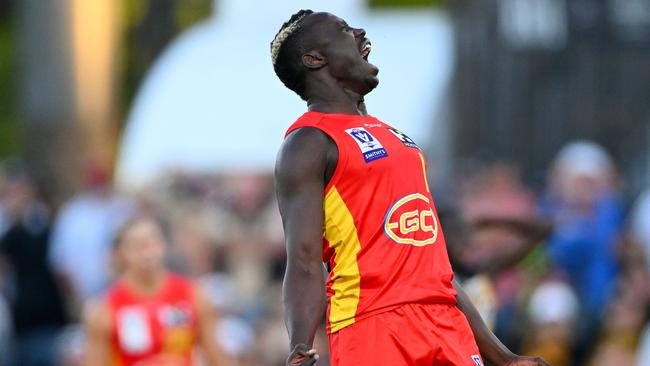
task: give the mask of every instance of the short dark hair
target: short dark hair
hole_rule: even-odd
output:
[[[307,99],[305,95],[305,69],[302,67],[301,58],[304,51],[301,44],[297,38],[302,29],[301,22],[305,17],[314,13],[311,9],[303,9],[292,15],[290,19],[283,24],[271,43],[271,56],[275,73],[287,88],[297,93],[303,100]]]

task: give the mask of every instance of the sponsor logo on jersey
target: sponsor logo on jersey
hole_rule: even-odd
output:
[[[373,127],[381,127],[384,126],[380,123],[374,123],[370,124],[368,123],[364,123],[364,127],[372,128]]]
[[[394,128],[388,128],[388,130],[396,136],[405,146],[419,149],[419,146],[409,137],[404,133]]]
[[[123,351],[130,354],[140,354],[148,352],[153,345],[150,326],[146,310],[140,306],[130,306],[120,309],[117,313],[117,329],[120,345]]]
[[[479,355],[471,355],[472,359],[476,364],[476,366],[484,366],[481,359]]]
[[[354,140],[360,148],[366,163],[388,156],[387,152],[379,141],[363,127],[354,128],[345,130]]]
[[[403,197],[393,204],[386,214],[384,222],[384,231],[386,235],[394,241],[400,244],[407,244],[417,246],[423,246],[432,244],[437,240],[439,226],[429,198],[424,195],[419,193],[414,193]]]
[[[171,328],[176,327],[186,327],[190,325],[191,321],[191,311],[186,307],[180,306],[176,306],[166,305],[159,309],[158,315],[159,321],[163,326]]]

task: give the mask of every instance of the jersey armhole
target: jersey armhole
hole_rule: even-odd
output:
[[[333,173],[329,181],[326,185],[324,189],[324,195],[326,195],[331,189],[339,180],[348,158],[343,149],[342,150],[340,144],[337,140],[330,132],[323,128],[318,125],[320,121],[316,121],[318,122],[307,124],[297,124],[289,128],[286,133],[285,137],[297,130],[302,128],[309,127],[317,129],[326,135],[334,144],[337,150],[338,154],[337,164],[336,165]]]

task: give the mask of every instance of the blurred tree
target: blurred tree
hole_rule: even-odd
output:
[[[72,0],[22,0],[16,2],[15,14],[16,50],[19,68],[16,74],[19,82],[16,92],[18,100],[21,129],[24,133],[24,145],[21,149],[28,167],[38,186],[50,203],[54,205],[58,204],[73,190],[77,168],[75,156],[79,156],[79,145],[77,119],[75,115],[75,97],[72,34]]]
[[[172,39],[184,29],[210,14],[211,0],[145,0],[139,1],[87,0],[0,0],[0,156],[21,150],[36,181],[50,203],[55,207],[79,187],[84,170],[91,165],[110,169],[113,160],[117,129],[123,125],[120,121],[145,73]],[[24,145],[18,143],[19,130],[24,137]]]
[[[123,115],[127,111],[147,70],[151,67],[160,54],[172,40],[176,36],[186,29],[212,14],[212,0],[147,0],[139,1],[123,0],[124,36],[123,50],[124,60],[122,74],[122,95],[120,109]]]
[[[16,70],[15,49],[16,45],[12,17],[14,13],[14,0],[0,0],[0,158],[15,154],[19,151],[21,134],[19,128],[16,107],[16,85],[15,80]]]

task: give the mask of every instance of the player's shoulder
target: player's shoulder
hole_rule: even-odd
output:
[[[317,128],[305,126],[295,130],[288,134],[280,148],[276,162],[276,175],[283,175],[297,173],[301,172],[306,173],[313,170],[321,170],[327,163],[328,150],[333,146],[330,138],[322,131]]]
[[[306,127],[316,127],[320,126],[325,116],[324,114],[316,112],[307,111],[297,118],[296,121],[291,124],[288,128],[285,133],[285,137],[294,131]]]
[[[330,139],[327,134],[316,126],[303,126],[295,129],[287,135],[282,145],[282,150],[291,150],[314,149],[320,147],[327,147],[330,141]]]

